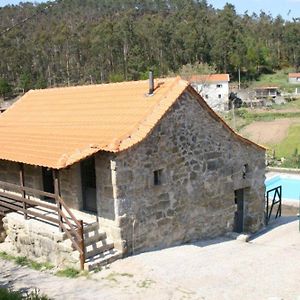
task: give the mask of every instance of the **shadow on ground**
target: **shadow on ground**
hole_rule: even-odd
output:
[[[297,216],[282,216],[276,219],[271,219],[268,225],[267,226],[251,236],[249,240],[250,241],[252,241],[261,236],[281,226],[285,225],[289,223],[294,222],[299,220],[299,217]]]

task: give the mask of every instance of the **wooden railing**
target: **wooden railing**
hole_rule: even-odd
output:
[[[65,203],[62,197],[57,193],[54,194],[42,191],[27,187],[0,181],[0,214],[4,215],[10,212],[18,212],[23,214],[25,219],[34,218],[52,223],[52,224],[57,225],[60,231],[65,233],[67,237],[71,240],[74,247],[80,254],[80,259],[81,269],[84,268],[85,257],[84,244],[83,221],[76,218],[70,209]],[[49,212],[54,214],[54,216],[49,216]],[[40,200],[44,198],[48,199],[46,201]]]

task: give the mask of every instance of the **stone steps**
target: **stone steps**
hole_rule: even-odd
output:
[[[106,233],[104,232],[96,232],[96,233],[90,236],[84,234],[85,245],[90,245],[94,243],[98,243],[96,242],[104,240],[106,239]]]
[[[86,258],[85,265],[85,269],[89,271],[111,263],[116,260],[122,257],[122,254],[114,248],[114,243],[108,240],[105,232],[101,231],[97,222],[85,226],[84,231],[85,256]]]
[[[86,258],[90,258],[97,255],[105,252],[109,250],[114,249],[114,244],[111,242],[107,242],[106,240],[104,241],[100,241],[99,243],[95,243],[91,245],[85,246],[85,254]]]
[[[89,271],[91,271],[97,268],[99,268],[111,263],[121,258],[122,258],[122,253],[115,249],[111,249],[111,250],[106,251],[101,254],[93,256],[93,257],[87,259],[85,265],[85,269]]]

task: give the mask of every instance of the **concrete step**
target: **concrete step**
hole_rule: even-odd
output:
[[[106,251],[98,255],[96,255],[86,260],[85,267],[86,270],[91,271],[97,268],[102,267],[111,263],[121,258],[122,258],[122,253],[115,249],[111,249],[111,250]]]
[[[105,252],[106,251],[113,249],[114,249],[114,245],[112,242],[108,242],[105,240],[97,243],[95,243],[86,247],[85,254],[86,259],[87,259]]]

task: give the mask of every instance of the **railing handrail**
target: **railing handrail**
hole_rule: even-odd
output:
[[[79,228],[80,227],[80,223],[70,209],[66,204],[61,196],[58,196],[58,200],[62,206],[67,212],[71,218],[76,224]]]
[[[26,205],[22,207],[15,204],[5,202],[0,200],[0,206],[15,211],[21,211],[25,217],[29,216],[33,216],[58,224],[60,229],[64,232],[71,241],[75,249],[79,251],[80,255],[81,268],[84,269],[85,254],[84,249],[84,245],[83,224],[82,220],[78,220],[60,195],[58,195],[42,191],[27,187],[1,181],[0,182],[0,187],[3,191],[0,190],[0,196],[9,199],[16,201],[23,204],[27,204],[35,206],[40,206],[48,209],[53,211],[58,214],[59,218],[57,219],[44,215],[40,213],[34,212],[26,208]],[[40,195],[38,196],[45,196],[52,199],[56,201],[57,204],[45,203],[41,200],[27,199],[25,194],[32,196]],[[15,192],[24,192],[23,196],[12,194]],[[16,190],[14,191],[8,191],[4,188],[6,187]],[[64,214],[63,209],[67,212],[67,216]],[[70,219],[76,224],[72,224],[69,219]],[[64,225],[66,224],[70,227],[68,228]]]
[[[55,194],[43,191],[28,187],[24,187],[14,184],[1,181],[0,182],[0,188],[4,186],[14,188],[18,190],[18,191],[22,191],[26,192],[30,194],[44,196],[55,199]]]
[[[282,185],[281,185],[267,191],[266,194],[266,221],[266,225],[268,225],[268,223],[271,217],[274,205],[279,203],[278,209],[276,213],[275,219],[281,216],[282,195]],[[273,197],[272,199],[269,199],[269,194],[272,192],[274,192]],[[272,200],[271,206],[269,210],[269,201]],[[276,201],[276,196],[278,196],[278,198]]]
[[[281,184],[280,186],[278,186],[267,191],[267,195],[271,192],[277,190],[279,189],[277,188],[282,189],[282,188]]]

